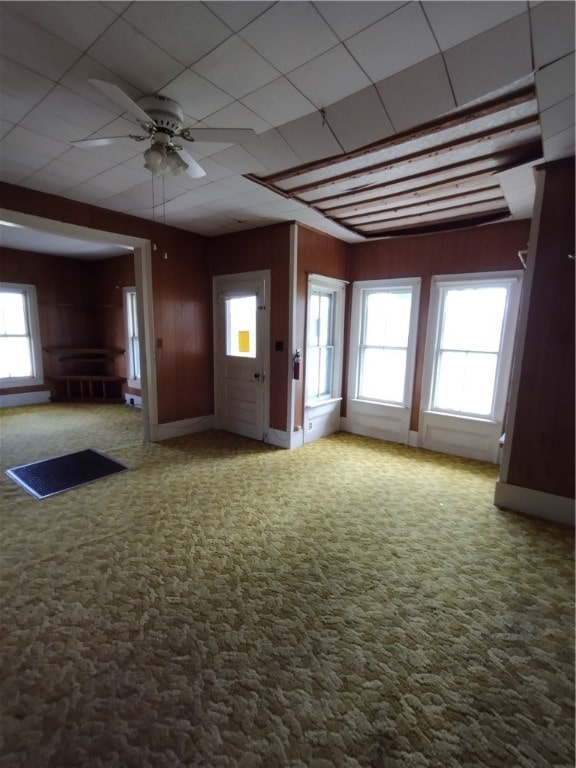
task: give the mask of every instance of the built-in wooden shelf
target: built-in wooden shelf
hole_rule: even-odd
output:
[[[51,400],[56,401],[81,402],[91,401],[95,402],[122,403],[122,386],[126,379],[109,373],[108,365],[112,363],[116,357],[124,354],[124,350],[115,348],[75,347],[45,347],[45,352],[58,354],[59,368],[63,368],[62,372],[50,375],[45,378],[53,383]]]

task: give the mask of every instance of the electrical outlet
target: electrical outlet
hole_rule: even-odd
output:
[[[308,424],[308,429],[311,430],[312,430],[313,426],[313,422],[311,421],[309,421]]]

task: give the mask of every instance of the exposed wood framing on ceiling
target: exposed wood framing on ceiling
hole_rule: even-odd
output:
[[[497,174],[533,162],[541,157],[541,142],[536,100],[534,89],[530,88],[459,111],[413,131],[406,131],[389,139],[352,152],[266,176],[249,177],[278,193],[314,208],[333,221],[363,237],[378,237],[412,233],[422,233],[472,225],[504,218],[510,214]]]

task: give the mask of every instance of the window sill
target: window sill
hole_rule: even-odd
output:
[[[496,425],[501,423],[495,419],[465,414],[432,410],[423,410],[422,413],[428,416],[439,416],[445,418],[450,418],[476,422],[488,425]]]
[[[342,397],[327,397],[329,398],[315,400],[317,401],[306,402],[305,407],[307,409],[312,409],[324,406],[326,405],[338,403],[342,401]]]
[[[372,400],[364,398],[351,398],[349,402],[352,404],[364,404],[372,406],[379,406],[401,410],[409,410],[405,405],[397,403],[392,403],[384,401]]]

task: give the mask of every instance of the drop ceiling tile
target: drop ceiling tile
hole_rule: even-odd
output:
[[[229,104],[233,101],[233,97],[226,93],[216,86],[188,68],[166,86],[161,89],[162,94],[178,101],[186,114],[191,116],[196,120],[200,120]]]
[[[390,76],[410,66],[433,56],[440,51],[419,4],[411,2],[375,24],[346,41],[346,46],[370,78],[375,82]]]
[[[14,131],[2,143],[3,152],[1,165],[7,162],[11,162],[19,164],[28,169],[27,175],[31,175],[45,166],[54,158],[54,155],[47,154],[27,146],[17,143],[11,141]]]
[[[124,14],[123,18],[170,55],[187,66],[198,60],[225,40],[231,33],[229,28],[200,2],[134,2]]]
[[[394,75],[377,84],[377,88],[396,131],[402,131],[429,121],[455,108],[456,104],[451,89],[442,56],[438,55]]]
[[[253,173],[257,174],[265,172],[266,168],[247,151],[244,147],[238,146],[233,146],[210,157],[230,170],[240,174]]]
[[[343,45],[339,45],[291,72],[287,77],[316,107],[323,108],[370,85],[370,80],[359,67]]]
[[[226,188],[230,190],[231,193],[240,193],[245,194],[259,188],[259,185],[239,174],[234,176],[228,177],[224,182]]]
[[[270,2],[252,2],[249,0],[244,0],[241,2],[236,1],[206,2],[205,5],[233,30],[238,31],[266,11],[274,3]]]
[[[54,159],[69,150],[69,146],[65,143],[40,134],[18,125],[11,131],[9,135],[4,141],[3,145],[12,147],[17,146],[27,150],[39,153],[50,160]]]
[[[541,112],[540,117],[542,136],[543,139],[548,139],[556,134],[561,132],[574,126],[575,122],[575,101],[574,96],[564,100]]]
[[[81,182],[86,181],[101,171],[99,170],[95,171],[93,167],[87,167],[73,164],[68,161],[69,154],[68,153],[47,164],[43,169],[46,173],[52,173],[57,177],[64,179],[68,182],[67,187],[74,186]]]
[[[14,12],[11,4],[3,3],[2,8],[2,23],[0,29],[0,48],[3,56],[56,82],[83,54],[80,50],[57,38],[39,27],[30,24],[26,19]]]
[[[570,54],[536,72],[536,89],[540,113],[552,106],[574,95],[575,85],[574,69],[575,63],[575,58],[574,54]]]
[[[230,38],[194,65],[194,70],[235,98],[239,98],[255,90],[277,78],[278,72],[264,59],[242,40],[235,36]]]
[[[530,13],[531,18],[532,34],[535,67],[538,69],[574,51],[575,41],[575,7],[573,2],[546,2],[532,9]]]
[[[113,111],[97,105],[62,86],[58,85],[46,96],[41,105],[42,109],[62,119],[70,119],[74,124],[83,128],[86,135],[101,128],[112,121],[117,117],[118,109]],[[87,136],[79,135],[78,140]]]
[[[575,153],[575,133],[573,128],[571,128],[556,134],[543,142],[545,160],[549,162],[555,160],[573,156]]]
[[[286,78],[282,77],[244,97],[241,101],[270,124],[275,127],[315,111],[314,105],[299,92]]]
[[[111,167],[115,164],[115,160],[110,155],[98,154],[93,151],[82,150],[76,147],[73,147],[60,157],[61,160],[71,165],[86,169],[91,171],[93,175],[104,171]]]
[[[528,14],[525,13],[449,50],[444,54],[449,76],[451,81],[458,105],[463,105],[530,74],[532,70],[530,36]]]
[[[406,3],[390,1],[380,2],[358,0],[354,2],[345,2],[328,0],[314,3],[317,10],[340,39],[344,40],[392,13]]]
[[[4,157],[0,166],[0,180],[7,183],[14,184],[20,184],[24,185],[25,180],[33,173],[34,169],[29,165],[19,161],[11,157]]]
[[[503,0],[494,1],[456,2],[439,2],[435,0],[431,2],[423,2],[422,6],[442,51],[444,51],[480,34],[527,11],[527,3],[516,0],[507,1]]]
[[[239,102],[235,102],[211,115],[203,121],[207,126],[221,128],[249,128],[254,130],[258,133],[263,133],[271,128],[270,124]],[[250,144],[255,143],[251,140]]]
[[[385,138],[394,132],[393,127],[383,107],[375,87],[371,86],[330,106],[326,110],[326,119],[345,151],[350,151]]]
[[[0,118],[0,137],[4,137],[14,128],[15,124],[9,121]]]
[[[257,141],[250,145],[250,152],[267,167],[268,172],[275,172],[296,166],[302,164],[302,159],[296,154],[277,129],[272,129],[259,136]]]
[[[109,8],[119,15],[123,13],[131,4],[131,0],[102,0],[102,4]]]
[[[21,126],[37,132],[41,135],[62,141],[67,143],[73,141],[85,138],[87,133],[85,128],[81,127],[64,117],[60,117],[47,110],[42,107],[36,107],[27,114],[20,122]]]
[[[116,14],[102,3],[92,2],[27,2],[17,3],[17,12],[46,31],[58,38],[81,50],[88,48],[106,29],[116,18]]]
[[[118,19],[96,42],[90,49],[90,56],[145,93],[154,93],[173,80],[183,69],[182,64],[164,51],[122,19]]]
[[[33,174],[27,178],[26,183],[27,188],[35,189],[46,193],[59,195],[73,185],[70,180],[58,175],[52,169],[48,170],[50,166],[46,166],[43,169]]]
[[[338,39],[318,13],[312,4],[301,2],[278,2],[238,34],[282,73],[286,73],[321,54],[338,43]]]
[[[91,102],[117,114],[121,111],[118,106],[107,97],[90,82],[91,77],[113,83],[126,93],[130,97],[136,101],[146,93],[137,88],[89,56],[84,55],[66,74],[61,80],[60,84]]]
[[[321,113],[317,111],[286,124],[278,129],[281,134],[304,162],[310,162],[334,155],[342,154],[343,149],[334,136],[329,125],[324,120]]]
[[[30,109],[39,104],[54,86],[53,82],[8,59],[3,58],[0,63],[0,104],[2,117],[13,122],[18,122]]]

